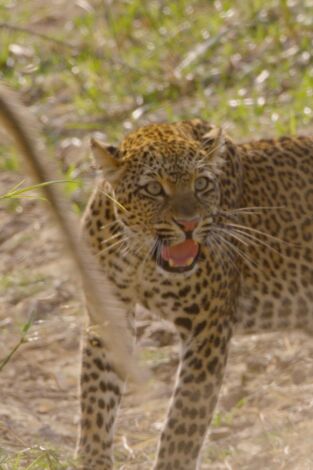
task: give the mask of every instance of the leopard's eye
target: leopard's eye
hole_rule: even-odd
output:
[[[201,176],[197,178],[196,179],[194,184],[196,192],[197,191],[203,191],[207,189],[211,183],[211,181],[208,177],[204,176]]]
[[[151,181],[148,183],[143,187],[147,194],[151,195],[152,196],[159,196],[165,193],[164,192],[162,185],[159,182],[155,181]]]

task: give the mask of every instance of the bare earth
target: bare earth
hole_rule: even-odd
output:
[[[0,210],[0,255],[1,259],[0,310],[0,358],[6,356],[20,338],[20,328],[33,316],[34,323],[28,335],[29,339],[0,373],[0,447],[13,451],[36,445],[46,446],[56,449],[64,458],[71,455],[75,446],[75,438],[78,419],[77,381],[79,372],[79,339],[83,316],[83,311],[79,282],[62,248],[62,244],[47,214],[47,204],[43,202],[25,201],[15,207],[3,206]],[[204,449],[203,469],[252,470],[264,469],[313,470],[313,345],[310,339],[295,333],[290,335],[274,334],[234,339],[226,376],[212,430]],[[177,362],[178,349],[173,342],[173,334],[168,326],[160,323],[146,312],[138,311],[138,329],[140,356],[151,372],[151,379],[142,392],[127,389],[119,417],[116,438],[116,468],[142,470],[151,468],[159,432],[170,395]],[[10,173],[1,174],[0,184],[5,190],[20,180],[20,176]]]

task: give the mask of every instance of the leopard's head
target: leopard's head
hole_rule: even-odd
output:
[[[108,146],[93,139],[92,148],[98,167],[102,170],[104,178],[111,185],[116,215],[129,235],[130,242],[135,239],[137,244],[141,245],[145,256],[152,256],[160,267],[169,272],[187,272],[195,266],[201,255],[201,247],[205,245],[209,233],[220,210],[222,197],[221,184],[221,176],[225,162],[224,154],[225,140],[221,130],[197,120],[171,124],[155,124],[144,127],[128,135],[119,147]]]

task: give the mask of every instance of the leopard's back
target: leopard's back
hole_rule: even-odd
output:
[[[243,165],[244,179],[242,207],[247,209],[242,215],[240,223],[250,229],[238,228],[249,246],[241,247],[247,259],[243,266],[242,295],[240,301],[238,329],[248,332],[256,332],[297,328],[313,330],[313,310],[311,306],[313,298],[313,139],[309,137],[283,137],[277,140],[260,140],[239,146]]]

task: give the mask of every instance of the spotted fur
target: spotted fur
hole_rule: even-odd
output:
[[[194,470],[200,467],[199,455],[214,410],[224,371],[229,343],[233,333],[254,333],[297,328],[313,333],[312,301],[313,297],[313,141],[309,136],[256,141],[237,145],[221,131],[199,120],[171,124],[150,125],[128,135],[118,148],[109,147],[96,141],[92,143],[96,162],[103,175],[90,199],[83,221],[83,232],[106,274],[115,287],[115,294],[123,304],[131,326],[135,304],[142,304],[175,325],[181,340],[181,358],[176,382],[165,425],[160,437],[154,470]],[[122,391],[122,382],[108,358],[100,337],[96,340],[87,339],[84,350],[81,383],[82,397],[81,401],[82,415],[79,451],[84,470],[110,470],[113,464],[112,446],[115,417]],[[178,268],[167,265],[166,249],[175,258],[174,247],[185,247],[188,236],[193,252],[198,246],[200,251],[190,264],[180,261]],[[192,223],[194,230],[183,230]],[[206,187],[201,192],[196,187]]]

